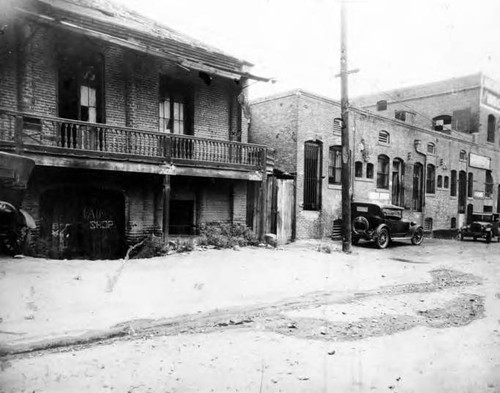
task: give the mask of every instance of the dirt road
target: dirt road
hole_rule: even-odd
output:
[[[335,244],[310,242],[291,245],[282,250],[256,249],[193,254],[172,259],[178,270],[166,262],[151,269],[151,261],[134,262],[127,273],[132,275],[142,267],[157,276],[159,271],[167,270],[188,289],[183,293],[164,291],[155,293],[189,305],[186,313],[166,311],[117,313],[121,316],[149,316],[145,318],[130,318],[114,324],[116,316],[108,318],[106,328],[121,333],[105,340],[33,352],[5,355],[1,358],[0,387],[2,392],[66,392],[70,391],[167,392],[500,392],[500,244],[430,240],[420,247],[397,245],[388,250],[377,250],[368,245],[356,247],[350,257],[337,253]],[[46,291],[41,283],[32,297],[19,298],[17,302],[30,301],[34,320],[17,320],[14,314],[5,314],[6,323],[21,337],[30,337],[33,344],[35,327],[26,324],[39,318],[37,311],[46,307],[35,295]],[[14,268],[5,262],[0,282],[3,297],[2,280],[10,276]],[[85,306],[71,312],[76,320],[86,317]],[[43,280],[41,261],[25,261],[36,265],[39,278]],[[77,262],[70,262],[86,278],[92,273],[80,267]],[[190,280],[183,278],[183,270],[200,274]],[[51,315],[57,322],[60,314],[41,310],[40,316]],[[46,324],[45,328],[61,335],[56,325]],[[156,289],[154,276],[144,275],[139,280],[149,279]],[[51,261],[55,270],[68,267]],[[24,279],[34,270],[24,269]],[[202,270],[194,260],[205,262]],[[212,275],[215,268],[220,278]],[[131,285],[131,277],[123,277]],[[137,284],[127,288],[138,290]]]

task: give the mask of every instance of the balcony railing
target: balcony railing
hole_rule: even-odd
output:
[[[182,165],[226,167],[232,167],[250,170],[266,169],[266,150],[265,146],[174,134],[163,133],[67,119],[17,112],[0,108],[0,145],[13,148],[19,147],[26,151],[55,155],[96,156],[103,159],[124,158],[137,161],[155,161]]]

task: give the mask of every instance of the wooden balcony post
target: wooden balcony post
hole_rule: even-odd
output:
[[[169,229],[169,224],[170,194],[171,187],[170,184],[170,175],[165,175],[163,179],[163,188],[162,192],[163,196],[163,207],[162,228],[163,226],[162,237],[163,241],[166,241],[168,239]]]
[[[265,232],[267,228],[267,189],[268,191],[267,182],[267,173],[265,164],[267,159],[267,150],[263,148],[262,153],[262,159],[263,161],[261,165],[262,169],[262,179],[259,196],[260,196],[260,215],[259,219],[260,223],[259,234],[258,234],[260,241],[264,240]]]

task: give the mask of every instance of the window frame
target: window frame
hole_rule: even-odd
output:
[[[328,182],[329,185],[341,185],[342,160],[342,145],[331,145],[329,147]]]
[[[378,189],[389,190],[390,164],[390,160],[388,156],[384,154],[380,154],[377,158],[377,183],[376,188]]]
[[[321,141],[310,141],[312,140],[304,142],[304,168],[303,203],[303,210],[316,211],[321,210],[322,202],[322,157],[323,145]],[[314,147],[316,156],[313,161],[311,153]],[[312,168],[311,164],[314,160],[316,163],[316,168]],[[317,172],[312,176],[308,176],[308,172]],[[311,160],[308,162],[308,158]],[[310,157],[308,157],[309,153]]]
[[[390,134],[388,131],[384,130],[380,130],[378,136],[378,143],[384,145],[390,145]]]
[[[428,194],[435,194],[436,192],[436,169],[434,165],[432,164],[427,164],[426,171],[426,186],[425,193]]]

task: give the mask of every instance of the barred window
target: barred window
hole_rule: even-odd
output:
[[[379,132],[379,136],[378,139],[379,143],[386,144],[390,144],[390,135],[387,131],[383,131],[383,130]]]
[[[321,210],[321,181],[322,175],[321,168],[322,146],[320,142],[306,141],[304,147],[304,199],[303,206],[304,210]]]

